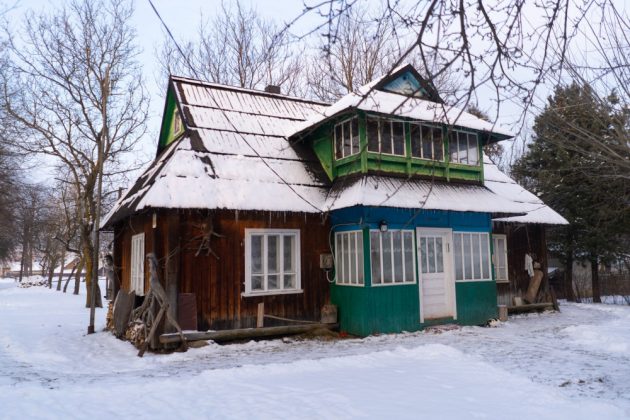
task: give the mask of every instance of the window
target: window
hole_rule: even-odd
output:
[[[493,261],[495,273],[495,277],[497,282],[508,282],[509,280],[508,274],[507,251],[507,239],[506,235],[498,234],[493,236]]]
[[[451,131],[449,134],[449,143],[450,161],[456,163],[471,165],[479,165],[479,160],[478,158],[479,154],[477,136],[477,134],[460,131]]]
[[[144,296],[144,248],[145,240],[144,233],[140,233],[132,236],[131,243],[131,259],[130,282],[130,291],[135,291],[135,294],[139,296]]]
[[[246,268],[245,283],[245,294],[273,294],[300,291],[300,230],[264,229],[245,229],[245,264]]]
[[[443,146],[442,130],[440,127],[436,127],[411,123],[410,128],[412,156],[418,158],[441,161],[444,159]]]
[[[389,230],[386,232],[375,230],[370,232],[371,272],[373,285],[411,283],[415,283],[415,269],[414,248],[413,231],[399,230]]]
[[[453,232],[453,251],[455,266],[455,279],[459,281],[487,280],[491,280],[489,250],[489,235],[486,233],[472,233]]]
[[[356,117],[335,125],[334,133],[335,141],[335,153],[336,159],[341,159],[353,155],[358,154],[360,150],[358,120]]]
[[[335,234],[335,251],[336,283],[347,285],[364,285],[364,272],[363,267],[364,263],[363,246],[363,235],[362,231],[351,231],[347,232],[339,232]]]
[[[396,121],[374,118],[367,118],[367,125],[368,151],[372,152],[392,155],[405,156],[406,153],[404,122],[400,121]]]

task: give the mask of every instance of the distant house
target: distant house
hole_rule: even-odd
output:
[[[405,66],[330,105],[274,93],[237,88],[178,77],[170,78],[156,159],[106,216],[102,228],[115,231],[114,262],[123,288],[144,295],[149,287],[145,253],[154,252],[162,265],[160,274],[170,295],[194,296],[199,330],[255,327],[257,304],[264,301],[266,313],[289,319],[319,320],[323,304],[337,305],[341,330],[358,335],[417,330],[436,323],[480,324],[497,316],[497,297],[516,293],[522,274],[524,252],[544,254],[544,225],[567,222],[487,161],[484,165],[482,146],[512,137],[510,133],[472,115],[445,105],[435,90],[410,66]]]

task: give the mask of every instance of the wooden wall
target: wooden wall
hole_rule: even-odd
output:
[[[131,236],[138,232],[145,231],[145,252],[154,252],[160,261],[162,280],[170,273],[177,276],[179,293],[194,293],[196,297],[199,330],[255,327],[258,302],[265,302],[265,314],[294,319],[319,320],[321,307],[329,301],[329,287],[324,271],[319,268],[319,254],[330,252],[328,242],[329,223],[317,215],[278,212],[192,211],[157,211],[157,228],[152,229],[152,216],[148,214],[134,217],[115,227],[115,251],[114,256],[124,290],[128,290],[130,282],[130,266]],[[246,228],[276,228],[301,229],[301,285],[304,293],[250,297],[243,297],[245,276],[244,237]],[[210,247],[218,258],[211,254],[207,255],[205,249],[196,255],[201,243],[201,234],[211,225],[221,237],[211,238]],[[169,266],[166,256],[172,257]],[[265,326],[274,324],[266,320]]]
[[[526,293],[530,279],[528,274],[525,270],[525,254],[530,253],[536,262],[540,263],[544,275],[543,282],[547,277],[547,253],[544,226],[535,224],[515,224],[494,222],[493,227],[493,234],[507,234],[508,272],[509,283],[497,283],[497,294],[498,304],[512,306],[514,296],[522,296]]]

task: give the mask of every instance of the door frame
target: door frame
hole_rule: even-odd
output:
[[[424,281],[422,277],[422,261],[420,261],[421,253],[419,249],[421,233],[425,232],[429,234],[442,234],[446,239],[444,247],[443,257],[446,291],[453,319],[457,321],[456,290],[456,284],[453,269],[452,237],[453,230],[450,228],[440,228],[416,227],[416,265],[418,268],[418,282],[420,311],[420,324],[425,322],[424,312],[423,295],[422,291]]]

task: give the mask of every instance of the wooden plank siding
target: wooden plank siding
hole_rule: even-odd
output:
[[[509,283],[497,283],[497,304],[510,306],[513,305],[513,297],[517,296],[520,297],[526,293],[530,279],[528,274],[525,269],[525,254],[530,253],[535,261],[540,262],[543,273],[543,283],[547,278],[547,251],[545,243],[545,226],[537,224],[512,224],[508,223],[494,222],[493,227],[493,234],[505,234],[507,238],[508,270]]]
[[[129,222],[115,226],[115,258],[123,288],[129,291],[130,279],[131,237],[134,233],[145,231],[145,253],[154,252],[160,262],[161,281],[165,282],[165,257],[178,248],[173,244],[168,248],[168,242],[179,242],[178,259],[174,260],[178,265],[177,269],[169,272],[179,272],[179,293],[194,293],[196,297],[199,329],[226,329],[255,327],[257,306],[261,302],[265,302],[265,313],[286,318],[319,321],[322,306],[329,302],[329,288],[324,271],[319,268],[319,254],[330,252],[328,238],[330,224],[319,215],[283,212],[239,211],[224,210],[212,211],[158,210],[157,215],[157,227],[153,230],[151,214],[136,216]],[[301,287],[304,293],[243,297],[245,286],[245,270],[244,241],[246,228],[300,229],[301,267]],[[220,237],[213,237],[209,245],[219,258],[203,250],[195,257],[201,242],[201,233],[211,224]],[[179,225],[179,238],[168,240],[169,222]],[[265,326],[274,325],[272,321],[265,320]]]

